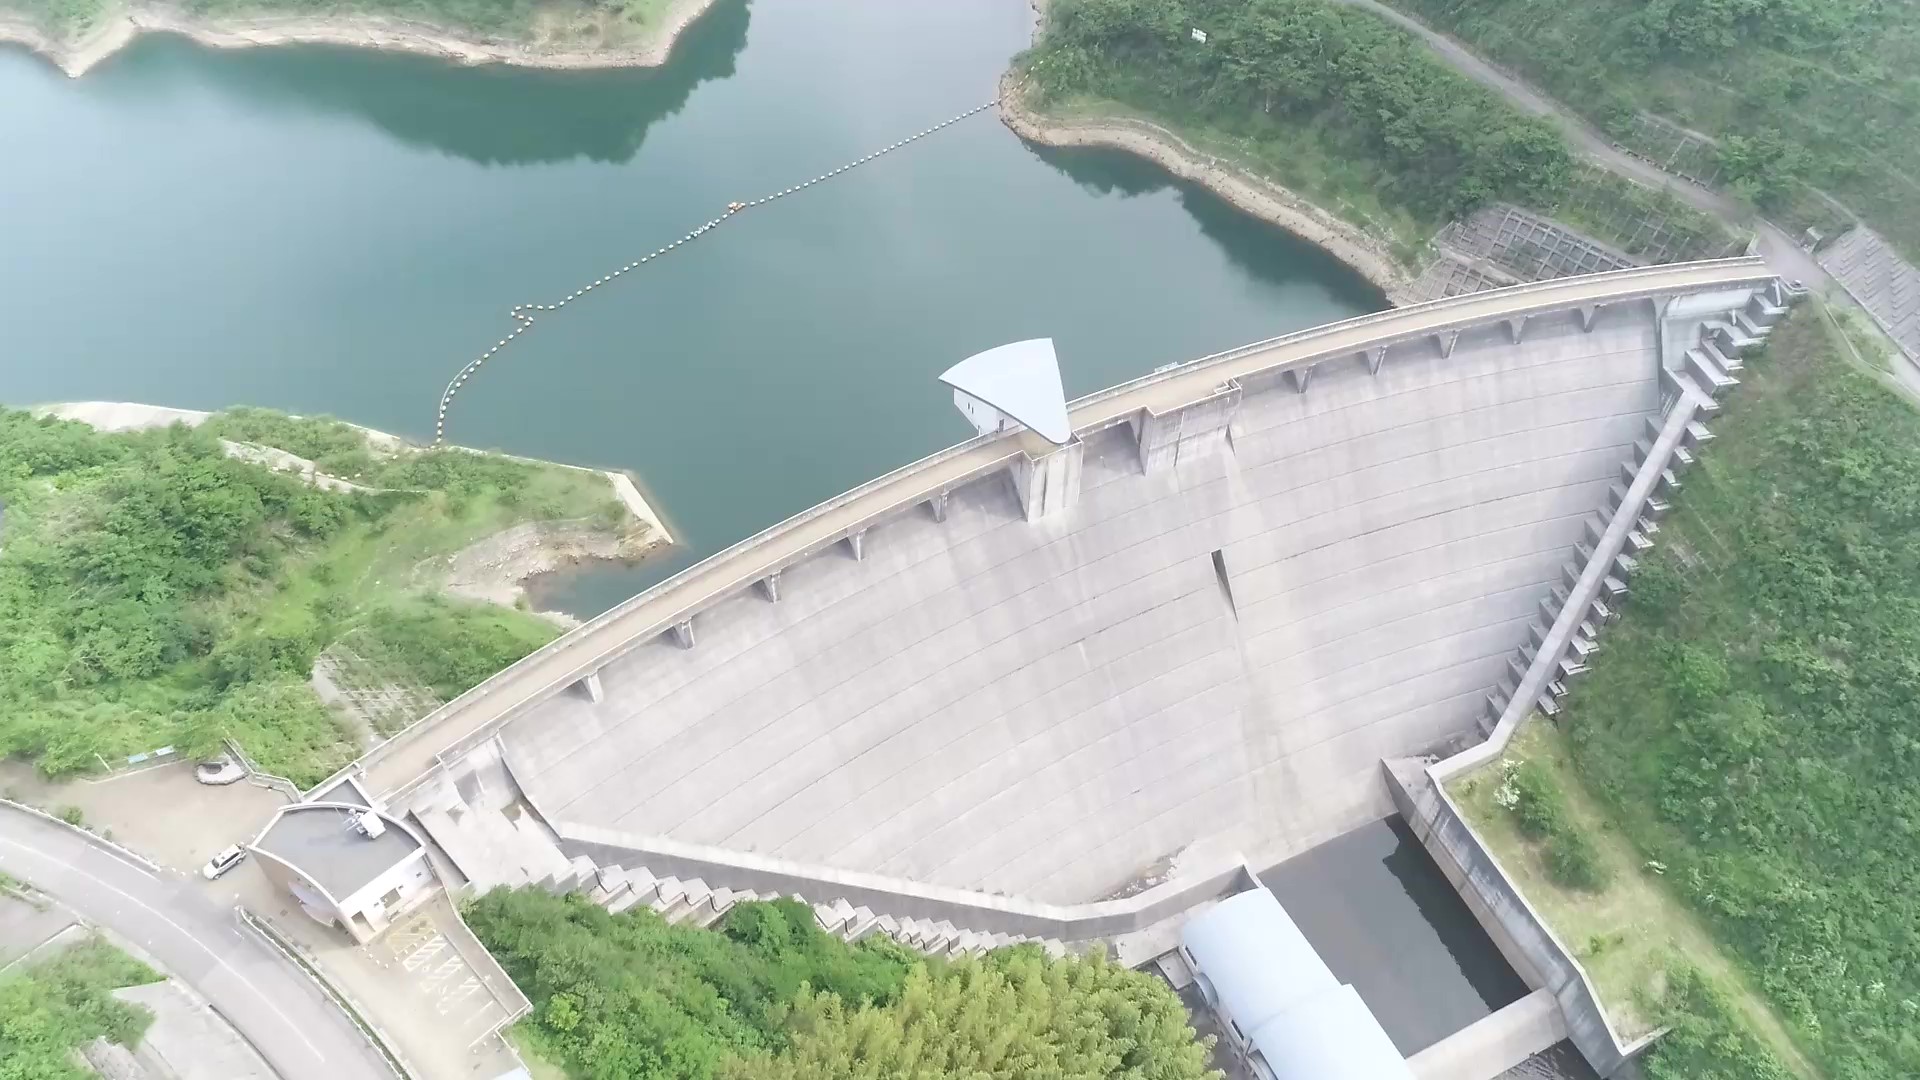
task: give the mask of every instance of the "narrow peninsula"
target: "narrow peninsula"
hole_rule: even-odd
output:
[[[71,77],[81,76],[146,32],[179,34],[207,47],[230,48],[301,44],[354,46],[434,56],[464,64],[499,63],[553,69],[648,67],[664,64],[680,35],[714,4],[715,0],[366,0],[301,9],[251,0],[188,0],[184,4],[141,0],[0,0],[0,42],[16,42],[44,55]]]

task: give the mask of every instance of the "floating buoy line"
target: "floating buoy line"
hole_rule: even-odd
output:
[[[799,184],[747,202],[730,202],[721,215],[700,225],[681,238],[599,277],[552,303],[526,303],[514,305],[509,312],[516,325],[507,335],[462,367],[445,388],[439,402],[435,425],[435,445],[444,443],[450,408],[459,390],[477,375],[487,361],[496,357],[529,330],[547,313],[560,311],[593,291],[704,236],[748,211],[823,183],[994,107],[1000,100],[996,98],[912,135]]]

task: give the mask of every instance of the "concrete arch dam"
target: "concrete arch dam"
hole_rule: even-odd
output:
[[[1246,851],[1255,866],[1392,812],[1378,762],[1480,739],[1493,696],[1557,583],[1685,371],[1703,324],[1732,317],[1771,279],[1756,260],[1731,260],[1547,282],[1392,311],[1182,364],[1074,404],[1075,440],[1057,449],[1025,433],[982,437],[882,478],[739,545],[620,606],[436,713],[361,763],[376,790],[405,794],[471,750],[497,755],[541,817],[824,867],[1065,904],[1121,892],[1181,852]]]

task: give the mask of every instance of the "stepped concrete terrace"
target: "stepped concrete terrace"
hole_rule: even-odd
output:
[[[1073,404],[1074,441],[1057,448],[1026,432],[980,437],[881,478],[731,548],[601,616],[428,717],[352,767],[394,802],[444,789],[469,754],[504,765],[532,808],[564,837],[579,828],[782,862],[1064,904],[1115,894],[1168,856],[1247,852],[1256,867],[1393,810],[1379,761],[1473,743],[1549,599],[1677,386],[1724,370],[1700,371],[1703,335],[1738,335],[1773,280],[1757,259],[1631,269],[1527,285],[1384,312],[1172,367]]]

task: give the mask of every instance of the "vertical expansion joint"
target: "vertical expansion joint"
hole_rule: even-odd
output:
[[[693,619],[690,617],[674,624],[671,631],[677,644],[684,649],[693,649],[695,642]]]
[[[1528,320],[1528,315],[1519,315],[1504,320],[1512,343],[1516,345],[1521,343]]]
[[[1387,346],[1376,346],[1364,352],[1362,357],[1366,364],[1370,375],[1377,376],[1382,366],[1387,350]]]
[[[850,532],[845,538],[853,558],[857,561],[864,561],[864,537],[867,531],[864,527]]]
[[[770,602],[777,602],[780,598],[780,585],[781,571],[775,571],[760,579],[759,586],[766,599]]]
[[[1437,332],[1432,335],[1434,341],[1440,352],[1443,359],[1450,359],[1457,345],[1461,331],[1457,330]]]
[[[1592,304],[1583,306],[1578,309],[1579,320],[1583,332],[1591,332],[1595,324],[1601,305]]]
[[[928,502],[933,518],[937,522],[944,522],[947,517],[949,493],[941,492],[929,498]]]

